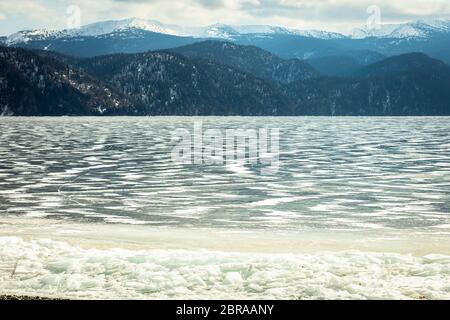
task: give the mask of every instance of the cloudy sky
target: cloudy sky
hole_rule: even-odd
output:
[[[0,0],[0,35],[7,35],[19,30],[41,28],[47,28],[56,29],[65,28],[67,24],[67,8],[71,5],[75,5],[81,8],[81,16],[82,24],[103,20],[134,17],[160,20],[164,23],[170,23],[189,26],[203,26],[219,22],[230,24],[270,24],[302,29],[317,29],[344,32],[365,24],[368,18],[367,8],[373,5],[380,6],[382,23],[401,22],[421,19],[450,18],[450,0],[444,0],[263,0],[95,0]]]

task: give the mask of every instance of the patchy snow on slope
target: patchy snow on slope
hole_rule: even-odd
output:
[[[30,30],[20,31],[11,35],[7,37],[5,43],[8,45],[14,45],[20,43],[26,43],[33,40],[44,40],[58,37],[61,33],[61,31],[51,30],[40,29],[36,30]]]

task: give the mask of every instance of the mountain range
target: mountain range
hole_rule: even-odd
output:
[[[190,37],[202,39],[209,38],[228,40],[244,35],[251,34],[286,34],[304,36],[326,39],[346,37],[342,34],[323,31],[311,30],[304,31],[274,26],[261,25],[233,26],[219,23],[205,27],[182,27],[175,25],[162,24],[160,21],[131,18],[129,19],[105,21],[88,24],[79,28],[59,30],[50,30],[44,29],[20,31],[9,36],[6,39],[7,44],[11,45],[33,41],[46,40],[65,39],[75,37],[92,37],[127,31],[132,32],[137,30],[183,37]]]
[[[421,22],[399,25],[384,25],[377,29],[359,28],[352,35],[315,31],[302,31],[270,26],[229,26],[220,24],[203,28],[184,28],[152,21],[130,19],[95,23],[75,30],[50,31],[46,30],[23,31],[0,40],[0,115],[324,115],[328,116],[339,115],[450,115],[450,69],[447,64],[450,60],[450,24],[446,21]]]
[[[220,24],[204,27],[184,27],[164,24],[157,21],[131,18],[123,20],[97,22],[77,29],[55,30],[28,30],[15,33],[3,39],[4,45],[22,47],[31,49],[50,50],[74,56],[87,57],[118,53],[134,53],[173,48],[209,39],[230,41],[237,44],[257,46],[283,58],[313,59],[332,56],[347,56],[349,52],[363,57],[366,52],[376,52],[385,56],[390,56],[413,52],[421,52],[450,64],[450,20],[439,20],[421,21],[399,24],[382,24],[358,28],[348,35],[326,31],[308,30],[296,30],[282,27],[261,25],[247,26],[235,26]]]

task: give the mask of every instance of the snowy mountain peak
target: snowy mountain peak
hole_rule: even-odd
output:
[[[61,31],[54,30],[38,29],[36,30],[30,30],[20,31],[11,35],[7,37],[6,38],[5,43],[8,45],[13,45],[19,43],[26,43],[33,40],[43,40],[58,37],[59,34],[61,34]]]
[[[202,37],[215,38],[229,40],[233,39],[242,35],[294,35],[324,39],[341,38],[346,37],[341,34],[323,31],[309,30],[299,30],[276,26],[266,25],[228,25],[219,23],[214,25],[202,28],[196,28],[186,29],[186,35],[197,37]]]
[[[181,35],[181,27],[170,25],[165,25],[157,21],[133,18],[129,18],[131,19],[103,21],[94,23],[83,26],[81,28],[67,29],[59,31],[42,29],[21,31],[8,36],[6,42],[9,45],[14,45],[20,43],[26,43],[30,41],[47,40],[56,38],[75,37],[93,37],[108,34],[115,32],[129,30],[133,29],[172,35]]]
[[[346,37],[341,34],[323,31],[311,30],[300,30],[287,28],[283,27],[266,25],[245,25],[243,26],[230,26],[240,34],[268,34],[266,35],[274,34],[297,35],[301,36],[317,38],[324,39],[339,38]]]
[[[135,18],[130,19],[103,21],[89,24],[77,29],[67,29],[59,31],[47,30],[39,30],[21,31],[9,36],[5,42],[9,45],[14,45],[20,43],[25,43],[31,41],[48,40],[57,38],[78,37],[93,37],[110,34],[116,32],[135,30],[140,30],[177,36],[187,36],[199,38],[211,38],[228,40],[232,40],[242,35],[253,34],[263,34],[267,35],[282,34],[297,35],[316,38],[327,39],[344,37],[343,35],[329,32],[310,30],[298,30],[275,26],[265,25],[248,25],[238,26],[219,23],[204,27],[182,27],[175,25],[164,24],[154,20],[150,20]]]
[[[335,39],[346,38],[347,36],[337,33],[314,30],[299,30],[276,26],[264,25],[228,25],[220,23],[205,27],[182,27],[175,25],[164,24],[154,20],[150,20],[134,18],[128,19],[104,21],[89,24],[77,29],[67,29],[59,31],[51,30],[35,30],[21,31],[11,35],[4,41],[8,45],[15,45],[21,43],[26,43],[31,41],[48,40],[75,37],[93,37],[111,34],[116,32],[145,31],[177,36],[220,39],[227,40],[234,40],[243,35],[293,35],[319,39]],[[421,20],[419,21],[401,24],[382,24],[371,26],[364,26],[353,31],[350,35],[351,38],[360,39],[371,37],[382,38],[393,38],[397,39],[408,38],[425,38],[437,33],[450,33],[450,20]]]
[[[194,32],[188,35],[199,37],[217,38],[222,39],[226,39],[230,40],[239,35],[239,32],[238,32],[232,27],[228,25],[227,25],[219,23],[203,28],[198,28],[197,32],[194,31]]]
[[[434,33],[450,32],[450,20],[419,20],[419,21],[400,24],[382,24],[370,26],[364,26],[353,31],[351,35],[352,38],[359,39],[370,37],[385,38],[394,38],[398,39],[405,38],[424,38],[429,36]]]
[[[179,35],[179,27],[169,25],[165,25],[157,21],[140,19],[134,18],[130,18],[132,19],[116,20],[99,22],[83,26],[79,29],[66,30],[69,35],[86,36],[96,36],[113,33],[114,32],[132,29],[137,29],[152,32],[168,34],[175,35]]]

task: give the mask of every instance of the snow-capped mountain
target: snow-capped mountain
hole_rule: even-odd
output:
[[[234,26],[232,27],[241,34],[278,34],[295,35],[314,38],[321,39],[326,39],[342,38],[346,37],[342,34],[331,32],[315,30],[300,30],[274,26],[262,25],[250,25],[248,26]]]
[[[6,38],[5,43],[10,46],[12,46],[21,43],[27,43],[30,41],[37,41],[42,40],[55,39],[62,36],[63,32],[55,30],[38,29],[40,30],[30,30],[20,31],[11,35]]]
[[[422,20],[414,22],[399,24],[391,24],[367,25],[356,29],[348,36],[338,33],[316,30],[300,30],[268,25],[236,25],[216,24],[204,27],[184,27],[162,23],[154,20],[132,18],[130,19],[103,21],[89,24],[77,29],[53,30],[28,30],[18,32],[7,37],[6,44],[11,46],[32,41],[52,40],[65,38],[82,37],[95,37],[120,32],[146,31],[156,33],[175,36],[229,40],[235,40],[241,36],[256,35],[294,35],[323,40],[351,38],[355,39],[376,38],[424,38],[441,33],[450,33],[450,20]]]
[[[21,31],[8,36],[6,42],[8,45],[12,45],[20,43],[25,43],[30,41],[51,40],[72,37],[92,37],[99,36],[121,31],[139,30],[171,35],[182,35],[182,28],[172,25],[166,25],[154,20],[147,20],[132,18],[131,19],[106,21],[98,22],[86,25],[80,28],[60,30],[62,31],[40,29],[38,30]]]
[[[135,29],[158,33],[173,35],[179,35],[181,31],[180,27],[173,25],[166,25],[154,20],[148,20],[133,18],[129,19],[121,20],[116,20],[100,22],[95,23],[84,26],[79,29],[72,29],[66,31],[68,35],[77,36],[95,36],[113,33],[114,32]]]
[[[65,55],[81,57],[89,57],[119,53],[136,53],[154,50],[165,50],[208,40],[224,40],[238,44],[255,46],[270,52],[282,58],[314,59],[322,57],[333,57],[348,56],[356,52],[364,59],[367,51],[383,56],[390,56],[414,52],[424,53],[434,58],[450,63],[450,20],[419,21],[401,24],[381,24],[378,28],[362,27],[347,35],[325,31],[309,30],[299,30],[267,25],[236,25],[216,24],[205,27],[185,27],[164,24],[157,21],[134,19],[116,20],[99,22],[83,26],[79,29],[22,31],[9,36],[2,44],[7,46],[58,52]]]
[[[344,38],[345,36],[341,34],[332,32],[313,30],[300,30],[268,25],[234,25],[216,24],[214,25],[202,28],[191,29],[187,34],[188,35],[196,37],[203,37],[224,39],[231,40],[243,35],[295,35],[320,39],[325,39]]]
[[[218,39],[231,40],[239,36],[240,34],[234,27],[227,25],[218,23],[210,26],[205,27],[191,28],[186,28],[183,35],[191,36],[199,38],[213,38]]]
[[[297,30],[274,26],[264,25],[235,26],[223,24],[216,24],[204,27],[182,27],[175,25],[164,24],[154,20],[148,20],[133,18],[129,19],[104,21],[89,24],[77,29],[53,30],[30,30],[20,31],[9,36],[5,42],[9,45],[14,45],[31,41],[51,40],[72,37],[93,37],[100,36],[117,32],[139,30],[169,35],[202,38],[211,38],[228,40],[232,40],[242,35],[255,34],[285,34],[296,35],[314,38],[325,39],[340,38],[345,37],[341,34],[323,31],[309,30]]]
[[[351,37],[357,39],[362,39],[371,37],[380,38],[392,38],[396,39],[409,38],[426,38],[437,33],[450,33],[450,20],[432,20],[428,21],[424,20],[419,21],[401,24],[383,24],[367,25],[361,28],[356,29],[352,32]]]

